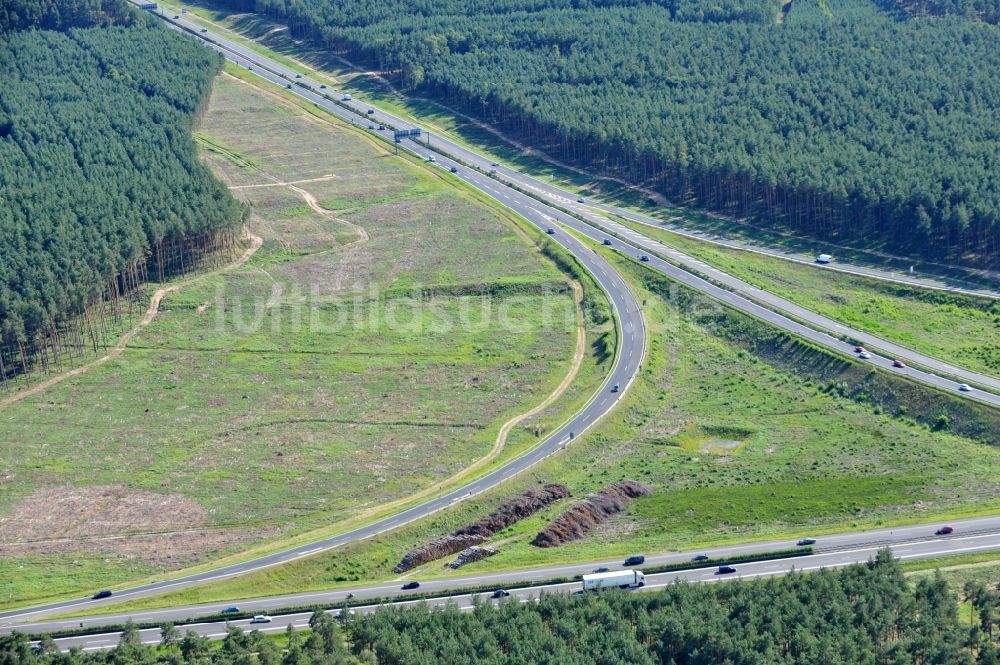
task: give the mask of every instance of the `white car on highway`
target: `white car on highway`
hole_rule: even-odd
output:
[[[268,623],[272,622],[272,618],[266,615],[254,615],[250,622],[251,624]]]

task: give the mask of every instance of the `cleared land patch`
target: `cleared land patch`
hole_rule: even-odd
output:
[[[208,509],[180,493],[167,494],[133,489],[120,485],[75,487],[71,486],[41,488],[17,502],[9,513],[0,518],[0,557],[17,558],[66,554],[98,555],[112,549],[116,556],[139,560],[150,566],[166,566],[184,563],[204,551],[248,542],[265,534],[260,529],[204,528],[209,521]]]
[[[157,318],[132,339],[122,354],[94,370],[0,411],[0,445],[4,459],[0,517],[16,521],[30,501],[36,509],[34,529],[5,535],[0,544],[22,548],[0,562],[0,599],[9,604],[175,568],[242,549],[249,543],[328,526],[446,480],[492,450],[503,423],[542,404],[565,379],[577,344],[578,316],[572,284],[514,225],[450,187],[437,174],[392,155],[350,129],[317,120],[295,106],[229,77],[220,77],[197,129],[206,161],[252,207],[251,230],[265,239],[262,249],[241,269],[165,294]],[[91,504],[77,497],[109,486],[122,493],[125,510],[132,496],[184,502],[197,536],[185,541],[181,529],[141,517],[116,523],[114,510],[68,531],[65,521]],[[606,367],[588,353],[570,390],[513,430],[503,454],[528,446],[592,391]],[[180,543],[169,557],[155,551],[168,538]],[[69,501],[53,504],[36,498],[61,494]],[[588,323],[587,338],[604,330]]]

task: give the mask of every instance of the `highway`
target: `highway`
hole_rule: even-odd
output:
[[[499,164],[494,167],[488,159],[443,137],[435,136],[430,140],[433,151],[411,139],[404,139],[399,146],[424,157],[433,156],[443,168],[456,167],[461,178],[537,224],[539,216],[563,224],[599,242],[610,235],[622,240],[614,246],[635,259],[644,254],[650,257],[650,266],[690,287],[835,352],[852,357],[855,344],[870,346],[871,364],[960,396],[1000,407],[1000,379],[960,368],[844,325],[753,286],[609,219],[604,212],[655,225],[657,220],[609,206],[578,202],[573,194]],[[175,19],[169,14],[162,16],[170,25],[199,36],[235,64],[252,69],[256,74],[282,86],[338,116],[362,127],[383,125],[398,129],[413,129],[417,126],[356,99],[345,100],[333,89],[320,90],[320,83],[181,17]],[[958,391],[959,382],[974,386],[971,392]],[[908,367],[893,367],[896,359],[904,361]]]
[[[602,257],[557,225],[562,224],[599,243],[608,234],[558,207],[548,205],[498,181],[486,172],[467,168],[465,164],[440,155],[439,162],[442,168],[456,167],[456,175],[500,203],[518,213],[545,231],[552,230],[551,238],[567,249],[596,280],[609,296],[618,327],[618,354],[606,383],[587,405],[533,449],[463,486],[444,495],[349,532],[218,569],[116,591],[114,598],[95,601],[88,597],[0,613],[1,625],[82,609],[86,609],[251,572],[329,550],[394,529],[424,517],[493,488],[565,447],[605,415],[626,391],[642,364],[647,334],[637,300],[617,273]],[[648,265],[677,280],[730,305],[834,350],[844,351],[844,341],[801,324],[650,254]],[[210,44],[239,65],[252,68],[257,75],[283,86],[295,80],[318,89],[318,83],[298,79],[278,64],[243,49],[180,19],[184,28],[211,40]],[[368,122],[316,90],[293,84],[291,89],[300,96],[351,122]],[[953,383],[934,375],[910,369],[900,371],[926,383],[952,390]],[[611,248],[637,259],[649,250],[615,239]],[[363,104],[356,110],[373,121],[402,127],[406,124],[375,111],[370,116]],[[1000,405],[1000,396],[977,390],[974,398]],[[422,145],[405,140],[400,146],[421,155],[429,154]],[[875,355],[872,362],[894,372],[890,360]]]
[[[954,522],[955,533],[936,537],[933,526],[921,526],[819,537],[813,554],[796,558],[736,564],[737,573],[720,576],[715,566],[672,572],[647,574],[645,591],[658,589],[677,580],[706,583],[781,575],[793,570],[812,571],[821,568],[835,568],[870,559],[883,547],[889,547],[897,558],[905,560],[1000,549],[1000,517]],[[288,607],[335,606],[343,602],[347,593],[353,593],[356,605],[350,610],[360,615],[374,611],[382,605],[373,602],[365,605],[364,600],[378,598],[402,606],[423,602],[433,606],[455,603],[462,609],[471,609],[474,595],[487,600],[491,593],[471,594],[460,591],[462,585],[504,589],[504,584],[517,581],[546,580],[590,573],[597,567],[623,568],[621,559],[450,579],[424,583],[420,592],[460,589],[451,594],[427,600],[406,600],[408,593],[400,590],[399,585],[381,585],[249,600],[237,603],[243,612],[266,614]],[[130,620],[141,623],[170,621],[178,624],[183,632],[189,629],[213,638],[223,637],[226,631],[225,622],[200,622],[195,618],[219,611],[233,603],[226,603],[82,618],[86,626],[114,625]],[[795,546],[795,541],[774,541],[746,546],[734,546],[650,556],[638,570],[666,563],[687,563],[696,554],[706,554],[715,558],[739,553],[771,551]],[[65,651],[74,645],[86,650],[104,650],[116,645],[121,633],[111,632],[56,639],[56,643]],[[276,615],[269,624],[250,624],[248,619],[232,620],[231,625],[246,629],[258,629],[268,632],[284,631],[289,624],[299,628],[307,626],[310,612]],[[510,590],[512,601],[527,602],[538,597],[539,593],[570,592],[580,589],[580,581],[545,583]],[[16,626],[18,631],[35,634],[79,627],[81,619],[44,621]],[[144,643],[155,644],[160,640],[159,629],[148,629],[141,632]],[[0,633],[8,633],[13,629],[5,625]]]

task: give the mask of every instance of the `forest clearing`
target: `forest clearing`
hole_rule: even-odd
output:
[[[120,356],[0,410],[0,429],[8,451],[2,512],[18,514],[51,491],[62,497],[52,510],[91,513],[90,521],[74,527],[45,517],[4,521],[0,527],[3,571],[30,570],[43,574],[4,575],[3,600],[17,601],[170,570],[239,551],[251,544],[336,524],[450,479],[485,454],[508,455],[526,446],[588,394],[604,369],[577,352],[578,308],[571,283],[508,221],[410,163],[395,159],[366,139],[227,75],[218,78],[197,129],[204,159],[250,208],[249,230],[265,239],[262,247],[243,267],[164,293],[158,315],[129,340]],[[183,507],[188,527],[157,522],[147,510],[112,516],[110,503],[92,499],[93,491],[156,510],[149,491]],[[44,422],[47,434],[43,446],[33,446],[33,433]],[[497,436],[506,421],[527,411],[529,417]],[[504,327],[500,315],[519,325]]]

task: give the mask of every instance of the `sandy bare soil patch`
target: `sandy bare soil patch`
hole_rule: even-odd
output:
[[[0,544],[64,538],[98,537],[113,534],[174,530],[199,526],[206,521],[207,511],[196,502],[180,494],[163,494],[133,489],[122,486],[96,486],[82,487],[62,486],[40,488],[16,503],[8,515],[0,516]]]
[[[208,511],[196,502],[180,494],[163,494],[124,487],[103,485],[86,487],[65,486],[41,488],[17,502],[9,513],[0,517],[0,556],[20,556],[42,554],[113,552],[118,556],[140,560],[154,566],[186,563],[214,550],[259,538],[261,534],[242,529],[215,529],[201,527],[207,521]]]

